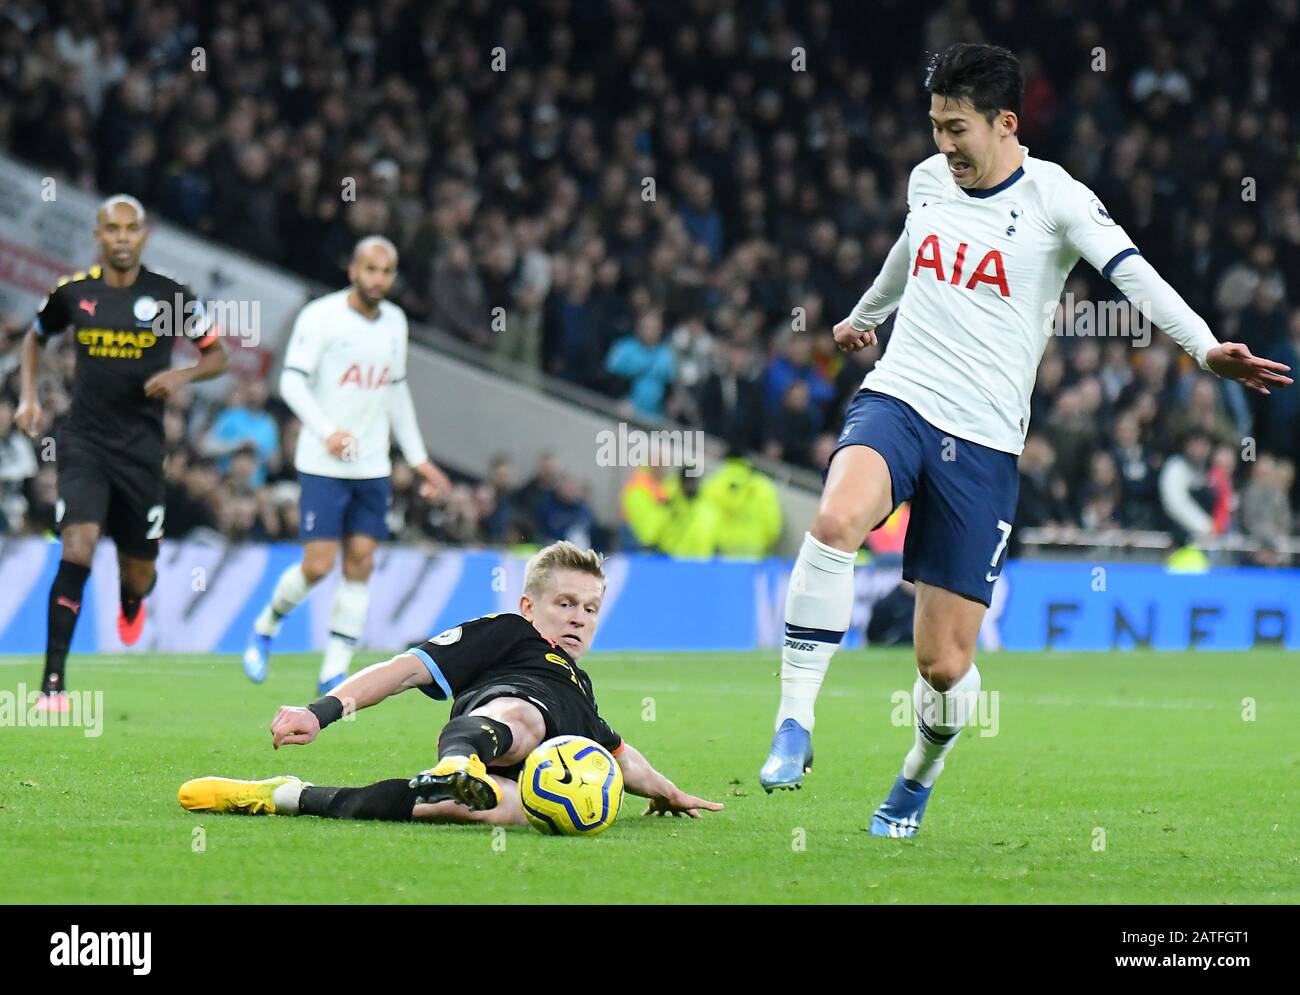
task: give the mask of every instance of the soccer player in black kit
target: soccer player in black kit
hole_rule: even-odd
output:
[[[600,717],[589,676],[577,665],[592,642],[606,589],[601,556],[562,540],[539,551],[527,565],[519,613],[502,613],[468,621],[390,659],[360,671],[307,707],[281,706],[271,726],[274,747],[312,742],[324,727],[353,712],[415,687],[436,700],[454,699],[450,718],[437,737],[438,763],[412,778],[396,778],[361,787],[321,787],[288,775],[256,781],[210,776],[187,781],[178,791],[178,802],[189,811],[404,821],[475,822],[503,825],[527,823],[516,781],[526,756],[543,741],[561,735],[583,736],[601,744],[617,759],[627,792],[648,799],[644,814],[699,817],[700,811],[720,811],[724,806],[681,790]]]
[[[95,549],[101,535],[107,535],[117,546],[121,601],[117,632],[125,645],[138,641],[145,617],[144,600],[156,581],[155,562],[164,530],[163,403],[189,382],[220,376],[227,367],[226,352],[204,307],[187,286],[141,265],[140,256],[149,232],[144,209],[135,198],[118,194],[101,204],[94,234],[100,253],[100,264],[60,280],[44,301],[22,344],[20,404],[14,422],[34,438],[44,423],[35,385],[42,349],[51,338],[66,332],[74,336],[76,359],[71,409],[55,436],[59,497],[57,514],[63,555],[49,594],[45,669],[39,707],[62,712],[68,708],[64,675],[67,657]],[[178,335],[189,337],[201,351],[198,362],[186,368],[171,368],[173,346]]]

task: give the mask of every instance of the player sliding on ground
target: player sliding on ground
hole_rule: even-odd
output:
[[[542,741],[563,734],[583,736],[600,743],[617,758],[627,791],[650,799],[645,813],[698,816],[699,810],[720,811],[723,805],[684,793],[660,773],[599,716],[589,676],[576,665],[591,645],[606,585],[600,555],[562,540],[543,549],[528,563],[519,613],[488,616],[459,625],[389,660],[359,671],[309,707],[281,707],[271,726],[274,746],[309,743],[348,709],[363,709],[413,687],[438,700],[455,699],[450,718],[438,737],[438,764],[410,779],[391,779],[360,788],[314,786],[289,775],[256,782],[210,777],[189,781],[180,788],[179,801],[186,810],[375,819],[526,824],[515,781],[526,757]]]
[[[365,624],[376,544],[388,540],[387,516],[390,487],[390,434],[395,437],[409,465],[423,478],[420,495],[431,499],[450,488],[448,479],[426,454],[406,377],[408,326],[403,309],[385,299],[397,277],[398,254],[392,242],[378,235],[358,241],[348,271],[351,286],[307,303],[295,320],[280,381],[280,394],[302,423],[294,461],[300,480],[300,532],[304,545],[302,562],[289,567],[278,579],[271,598],[255,621],[242,662],[247,677],[259,683],[266,678],[273,641],[284,619],[331,570],[342,549],[342,576],[331,605],[329,638],[319,671],[318,694],[324,694],[343,681]]]
[[[913,502],[903,556],[903,578],[915,583],[915,741],[888,796],[870,819],[873,836],[910,837],[917,832],[935,781],[980,692],[980,674],[974,662],[977,635],[1002,565],[1018,497],[1017,456],[1023,447],[1036,375],[1066,277],[1082,256],[1207,370],[1261,392],[1292,383],[1283,364],[1254,357],[1243,343],[1218,343],[1206,324],[1154,270],[1092,192],[1055,164],[1031,157],[1016,137],[1023,84],[1018,60],[1008,50],[985,45],[956,44],[935,56],[929,67],[930,119],[938,152],[913,169],[908,185],[906,226],[872,286],[833,332],[837,346],[849,353],[876,343],[875,329],[898,309],[888,348],[849,407],[815,520],[801,548],[789,582],[777,732],[759,780],[767,790],[798,787],[811,763],[815,700],[832,656],[851,620],[854,558],[865,537],[905,501]]]

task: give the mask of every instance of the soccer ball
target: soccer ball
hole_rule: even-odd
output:
[[[607,750],[592,740],[577,736],[559,736],[541,743],[527,757],[518,782],[520,797],[526,816],[534,828],[545,834],[590,836],[600,833],[612,823],[618,814],[623,794],[623,777],[617,762]]]

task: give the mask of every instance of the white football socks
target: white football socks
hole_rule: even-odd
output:
[[[943,769],[946,755],[950,752],[961,730],[975,714],[981,685],[979,669],[973,663],[967,673],[946,692],[938,692],[918,674],[913,691],[915,718],[915,744],[904,760],[902,774],[907,779],[918,782],[925,787],[933,786]]]
[[[295,816],[299,814],[301,793],[306,784],[295,778],[273,788],[272,801],[277,815]]]
[[[370,597],[367,582],[344,579],[340,583],[335,595],[331,610],[329,640],[323,657],[319,678],[323,682],[347,673],[355,648],[363,633]]]
[[[849,625],[854,599],[853,568],[857,553],[843,551],[824,544],[808,533],[805,537],[790,577],[786,605],[786,627],[782,653],[782,697],[776,720],[777,728],[789,717],[811,732],[815,724],[814,706],[831,658]]]
[[[283,572],[276,584],[271,600],[258,617],[254,624],[254,630],[261,635],[274,637],[278,635],[283,617],[289,614],[308,594],[312,586],[303,573],[300,564],[295,564]]]

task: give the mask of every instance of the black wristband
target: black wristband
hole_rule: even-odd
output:
[[[321,729],[342,717],[345,709],[342,701],[334,696],[326,695],[307,707],[318,719]]]

